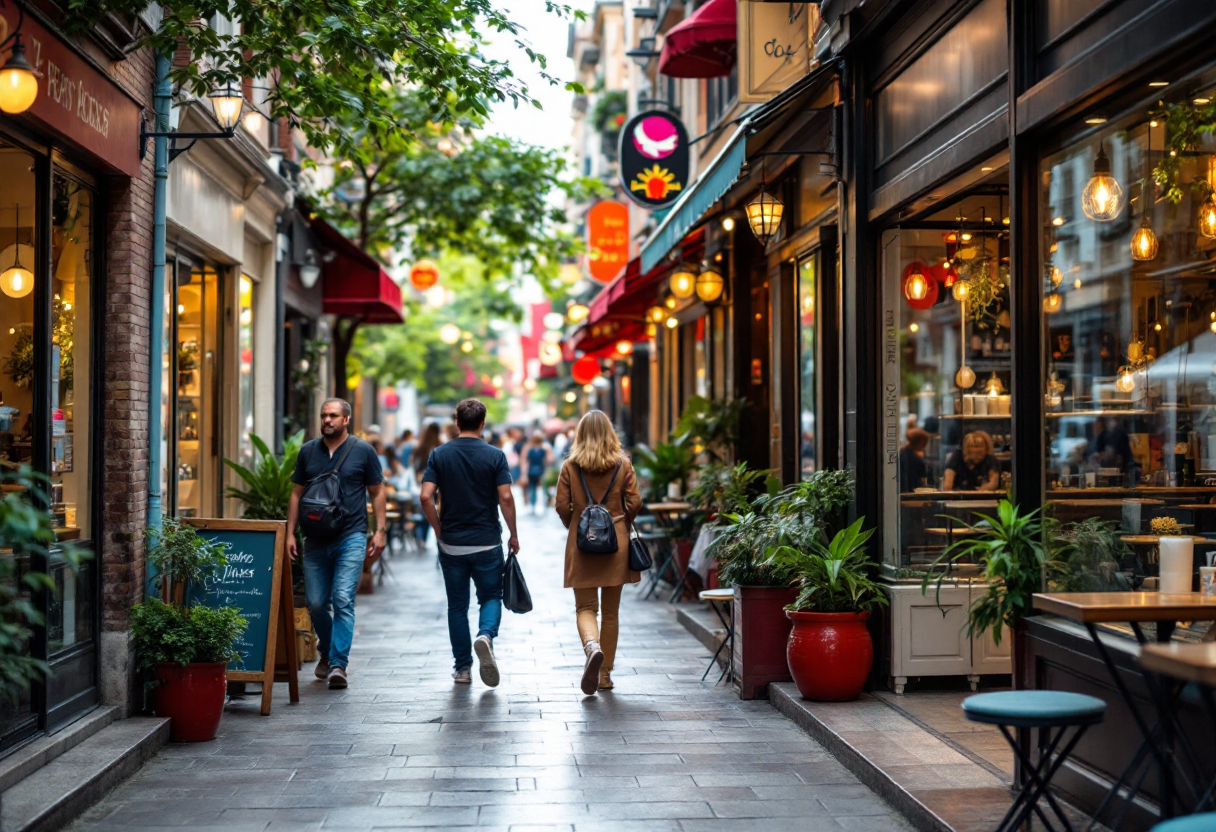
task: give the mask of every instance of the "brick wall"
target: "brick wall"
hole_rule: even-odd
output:
[[[106,236],[106,292],[103,323],[103,411],[99,414],[104,461],[101,474],[103,535],[98,542],[102,589],[101,688],[104,703],[125,705],[128,711],[141,707],[140,687],[134,677],[132,647],[128,632],[130,607],[142,600],[145,575],[143,531],[147,515],[149,452],[149,365],[154,176],[150,147],[138,179],[110,178]],[[110,74],[151,112],[155,65],[153,54],[145,48],[110,66]]]

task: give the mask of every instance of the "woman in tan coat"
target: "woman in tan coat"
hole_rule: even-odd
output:
[[[587,695],[614,687],[610,678],[618,637],[618,614],[623,584],[639,582],[640,574],[629,569],[629,525],[642,507],[632,463],[621,450],[620,442],[608,417],[601,410],[587,412],[579,423],[569,456],[560,473],[556,495],[556,511],[569,531],[565,553],[565,586],[574,590],[577,615],[577,627],[587,655],[580,689]],[[610,554],[587,554],[577,548],[577,522],[590,502],[579,475],[580,469],[592,497],[607,508],[615,521],[617,552]]]

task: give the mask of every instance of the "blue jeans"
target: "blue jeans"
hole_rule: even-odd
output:
[[[346,667],[353,638],[356,594],[366,554],[367,533],[355,530],[329,543],[310,542],[305,548],[303,559],[307,604],[318,641],[318,651],[322,660],[327,660],[331,667]]]
[[[504,553],[501,545],[470,555],[449,555],[441,553],[439,557],[445,583],[448,603],[448,626],[456,670],[472,667],[472,643],[468,623],[468,613],[470,602],[470,578],[476,587],[479,609],[478,636],[485,635],[492,640],[497,637],[502,611]]]

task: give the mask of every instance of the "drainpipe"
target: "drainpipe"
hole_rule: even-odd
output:
[[[161,457],[163,437],[162,408],[165,338],[164,326],[166,275],[166,232],[168,157],[168,138],[162,136],[154,138],[154,222],[150,333],[149,428],[148,503],[147,526],[158,529],[162,519],[162,466],[166,463]],[[154,97],[155,131],[162,134],[168,131],[171,102],[171,89],[169,80],[170,60],[168,54],[157,54]],[[149,570],[146,577],[150,588],[153,576]]]

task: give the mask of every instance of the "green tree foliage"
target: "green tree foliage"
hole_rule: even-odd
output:
[[[428,121],[449,122],[467,114],[483,117],[493,103],[540,106],[506,62],[487,59],[482,50],[488,39],[511,39],[551,84],[558,81],[545,73],[546,57],[531,47],[522,28],[490,0],[292,0],[283,3],[260,0],[159,0],[164,12],[163,23],[149,39],[152,46],[171,54],[184,45],[196,60],[172,71],[174,85],[200,96],[244,79],[267,79],[269,116],[302,128],[311,146],[348,156],[367,153],[363,137],[386,138],[410,132],[393,107],[393,88],[420,90],[420,103]],[[138,15],[151,6],[151,0],[68,0],[66,26],[77,33],[91,28],[107,13]],[[218,16],[233,21],[232,34],[223,34],[205,24]],[[548,11],[569,16],[582,16],[564,6],[545,0]],[[351,134],[348,127],[358,123],[362,135]]]
[[[571,178],[565,161],[558,153],[501,137],[474,134],[485,122],[477,113],[465,114],[448,122],[432,122],[426,94],[418,90],[384,92],[388,105],[397,113],[404,131],[390,136],[378,135],[360,117],[345,126],[357,149],[336,167],[333,184],[317,194],[320,212],[351,236],[360,247],[386,261],[454,252],[474,258],[488,277],[530,272],[545,284],[555,280],[559,264],[577,254],[580,245],[566,225],[564,209],[550,197],[557,193],[579,200],[599,187],[588,180]]]

